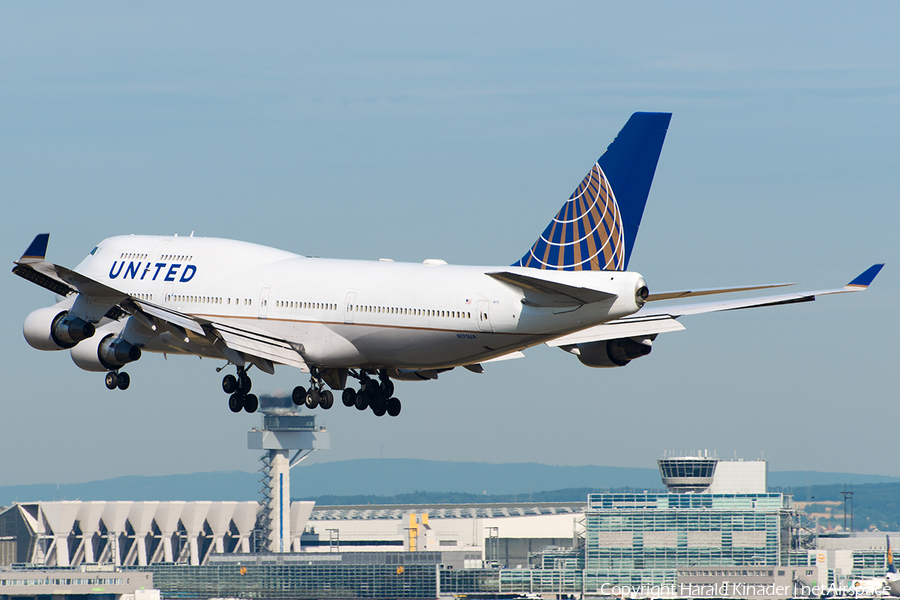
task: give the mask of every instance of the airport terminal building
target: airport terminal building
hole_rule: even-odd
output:
[[[767,492],[765,461],[723,461],[703,456],[662,458],[658,465],[668,493],[592,493],[584,503],[530,503],[411,506],[315,506],[308,502],[290,502],[275,529],[265,523],[269,499],[259,502],[42,502],[18,504],[0,513],[0,559],[15,568],[98,569],[150,572],[163,597],[348,598],[423,598],[466,594],[621,595],[617,591],[662,587],[678,597],[680,587],[727,577],[730,581],[827,587],[843,578],[882,575],[886,569],[884,541],[849,537],[829,546],[806,530],[788,495]],[[274,548],[271,542],[275,534],[286,535]]]

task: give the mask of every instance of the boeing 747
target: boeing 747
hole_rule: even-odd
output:
[[[222,360],[236,368],[221,381],[231,411],[256,412],[259,400],[251,392],[250,367],[271,375],[279,364],[309,372],[310,385],[293,388],[294,403],[329,409],[338,390],[344,405],[395,416],[402,410],[392,380],[430,380],[458,366],[480,374],[486,362],[521,357],[523,351],[540,343],[561,348],[589,367],[621,367],[650,353],[653,340],[661,333],[683,329],[679,317],[700,313],[812,301],[818,296],[865,290],[883,265],[874,265],[845,286],[827,290],[656,308],[655,301],[778,287],[782,284],[652,293],[641,274],[627,269],[669,123],[671,113],[635,113],[535,242],[512,266],[458,266],[431,259],[420,264],[311,258],[247,242],[213,238],[130,235],[107,238],[96,245],[77,267],[70,269],[46,261],[49,234],[37,234],[12,272],[57,294],[58,303],[32,312],[24,322],[24,339],[37,350],[68,350],[78,368],[104,373],[107,388],[127,390],[131,377],[122,369],[146,352],[192,355]]]

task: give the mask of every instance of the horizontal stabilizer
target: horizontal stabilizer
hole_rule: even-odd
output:
[[[700,296],[766,289],[795,285],[795,283],[781,283],[723,288],[714,288],[655,293],[651,293],[646,301],[649,302]]]
[[[526,298],[531,305],[547,306],[563,304],[585,304],[615,298],[614,294],[590,288],[573,286],[552,280],[553,271],[548,271],[547,278],[526,275],[510,272],[503,272],[487,273],[487,275],[505,283],[519,288],[526,292]],[[528,291],[548,296],[547,298],[529,296]]]

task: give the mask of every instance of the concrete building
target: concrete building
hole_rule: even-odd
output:
[[[0,600],[51,598],[55,600],[67,600],[76,598],[98,600],[160,600],[160,591],[153,588],[152,574],[148,572],[126,572],[107,569],[79,570],[58,570],[0,569]]]

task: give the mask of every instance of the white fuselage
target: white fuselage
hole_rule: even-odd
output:
[[[535,306],[525,301],[523,290],[485,274],[496,272],[533,274],[547,272],[521,267],[482,267],[427,264],[309,258],[264,246],[226,239],[132,235],[107,238],[74,270],[99,282],[153,304],[212,321],[255,329],[292,343],[307,364],[324,367],[436,369],[478,363],[638,311],[634,295],[638,273],[605,271],[551,272],[554,279],[569,285],[616,294],[608,300],[577,305],[551,307]],[[147,340],[144,350],[219,356],[203,338],[192,338],[188,344],[168,334]]]

